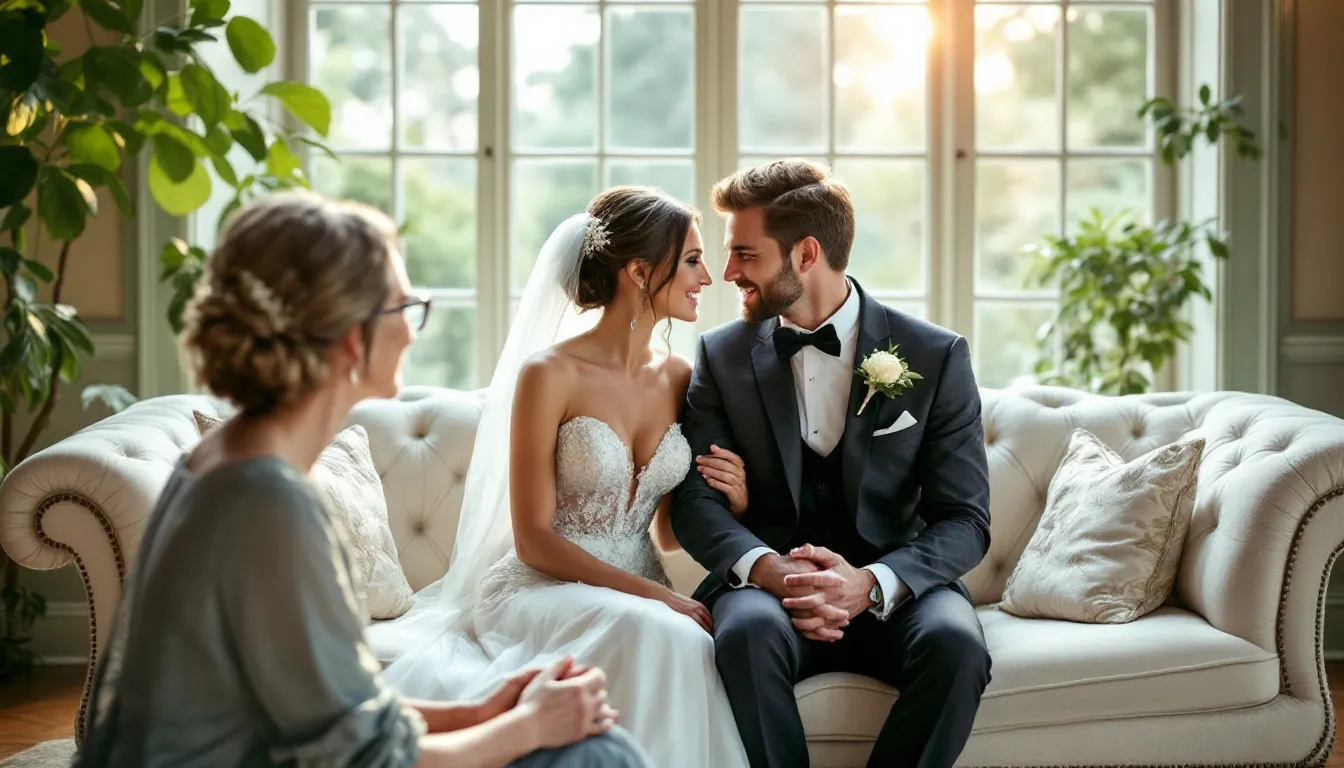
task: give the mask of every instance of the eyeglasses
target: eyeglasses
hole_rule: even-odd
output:
[[[431,298],[412,297],[407,299],[397,306],[382,310],[382,314],[403,313],[408,323],[417,331],[423,330],[427,323],[431,306]]]

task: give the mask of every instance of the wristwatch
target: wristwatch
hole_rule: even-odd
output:
[[[874,573],[874,584],[868,594],[869,599],[874,603],[874,608],[880,612],[883,608],[883,595],[880,582]]]

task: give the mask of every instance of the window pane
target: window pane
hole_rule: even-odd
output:
[[[695,198],[693,161],[688,160],[613,160],[608,161],[606,187],[621,185],[636,185],[657,187],[693,206]]]
[[[1067,117],[1069,145],[1077,148],[1126,146],[1144,147],[1146,137],[1143,120],[1135,114],[1150,92],[1148,79],[1150,11],[1145,9],[1075,8],[1068,10],[1069,62],[1069,104]]]
[[[609,123],[608,146],[620,148],[646,148],[689,151],[693,145],[693,18],[690,9],[647,9],[618,7],[608,10],[608,86],[607,91]]]
[[[1037,242],[1042,235],[1059,233],[1059,166],[1056,160],[980,160],[977,165],[976,192],[976,210],[977,288],[984,290],[1020,290],[1026,288],[1024,281],[1031,264],[1030,257],[1022,253],[1023,247]]]
[[[404,204],[406,212],[406,255],[409,277],[414,285],[433,287],[473,287],[476,281],[476,180],[477,164],[475,158],[451,158],[417,159],[403,158],[401,164]]]
[[[1070,160],[1066,166],[1067,178],[1066,209],[1068,224],[1071,228],[1082,218],[1090,218],[1089,208],[1097,208],[1103,217],[1110,217],[1127,208],[1137,221],[1150,221],[1149,180],[1151,162],[1144,160],[1087,160]]]
[[[974,370],[978,385],[995,388],[1035,383],[1034,368],[1039,355],[1036,339],[1039,328],[1053,316],[1054,310],[1051,305],[1031,303],[981,302],[976,304],[975,319]]]
[[[567,218],[584,210],[597,192],[598,173],[596,160],[515,160],[513,184],[514,209],[512,217],[512,285],[519,290],[524,287],[538,252],[555,227]]]
[[[975,12],[977,39],[975,70],[977,145],[979,149],[1058,149],[1060,144],[1056,46],[1060,17],[1059,7],[1051,5],[978,5]]]
[[[827,143],[827,117],[826,66],[827,14],[825,6],[801,6],[796,8],[743,6],[740,11],[738,106],[739,142],[743,150],[762,152],[773,150],[806,151],[823,151]]]
[[[390,148],[392,109],[390,15],[389,9],[364,6],[320,7],[314,11],[313,35],[309,42],[311,82],[328,97],[332,105],[332,120],[328,142],[332,147]]]
[[[431,309],[429,322],[409,348],[403,374],[405,384],[435,385],[459,389],[469,389],[477,386],[475,368],[475,331],[477,311],[474,306],[444,306],[441,299]]]
[[[867,289],[922,290],[924,286],[925,162],[921,160],[841,159],[835,163],[836,176],[850,188],[856,210],[856,230],[849,271]]]
[[[313,149],[310,154],[310,180],[314,190],[329,197],[356,200],[372,205],[389,214],[393,214],[391,160],[385,157],[340,156],[338,161]]]
[[[600,35],[600,20],[596,6],[555,6],[520,4],[514,9],[514,49],[513,120],[515,148],[523,149],[568,148],[597,148],[597,46]]]
[[[835,11],[836,59],[832,78],[835,88],[837,144],[840,149],[857,151],[922,149],[926,143],[926,58],[931,26],[927,10],[922,7],[841,7]]]
[[[430,5],[402,9],[399,20],[402,56],[398,116],[402,142],[406,147],[431,149],[474,150],[477,142],[479,76],[478,61],[478,15],[475,5]]]

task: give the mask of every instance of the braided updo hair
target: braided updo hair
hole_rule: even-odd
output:
[[[633,260],[642,260],[648,265],[651,277],[661,275],[659,284],[645,286],[645,298],[650,299],[672,281],[676,272],[675,265],[691,226],[699,221],[699,213],[687,204],[655,188],[636,186],[617,186],[604,191],[592,200],[586,211],[596,220],[591,226],[601,225],[604,236],[586,254],[580,266],[576,294],[569,297],[580,310],[604,308],[615,299],[621,271]]]
[[[325,382],[329,375],[328,349],[356,326],[364,327],[366,365],[377,321],[391,291],[385,275],[397,241],[395,226],[382,212],[360,203],[330,200],[304,190],[272,194],[241,209],[230,221],[209,258],[196,293],[185,309],[182,343],[198,382],[250,415],[263,414],[303,398]]]

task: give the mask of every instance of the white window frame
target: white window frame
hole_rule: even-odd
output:
[[[935,46],[929,61],[929,109],[925,294],[921,298],[931,321],[954,328],[975,342],[975,266],[973,45]],[[477,385],[485,385],[505,339],[511,298],[509,234],[513,150],[509,143],[512,76],[509,47],[513,0],[479,0],[480,71],[477,194],[478,240],[477,289],[431,289],[439,305],[474,301],[477,311],[476,356]],[[739,0],[694,0],[695,50],[694,137],[695,203],[705,214],[701,230],[712,254],[723,237],[722,223],[709,204],[709,185],[736,170],[738,154],[736,110]],[[1153,29],[1158,92],[1175,93],[1177,44],[1189,42],[1176,35],[1179,10],[1174,0],[1156,0]],[[284,25],[289,33],[276,36],[282,47],[284,77],[303,80],[307,77],[310,6],[308,0],[283,2]],[[974,40],[974,4],[969,0],[928,0],[935,23],[946,24],[957,39]],[[737,296],[717,279],[694,332],[702,331],[736,316]],[[1176,201],[1176,175],[1156,161],[1150,189],[1153,216],[1172,214]],[[395,65],[398,43],[393,12],[389,28]],[[1063,14],[1070,5],[1094,5],[1102,0],[1063,0]],[[322,0],[326,3],[360,4],[371,0]],[[1170,386],[1175,380],[1169,369],[1158,384]],[[1055,4],[1057,0],[1017,0],[1022,3]],[[399,169],[393,163],[393,184],[399,188]],[[880,291],[883,298],[901,298],[894,292]],[[393,199],[400,201],[401,189],[393,188]],[[409,0],[386,0],[391,7]],[[431,155],[472,154],[434,151]],[[844,0],[823,0],[830,7]],[[1060,119],[1067,122],[1067,111],[1061,108]],[[401,75],[393,65],[393,80]]]

